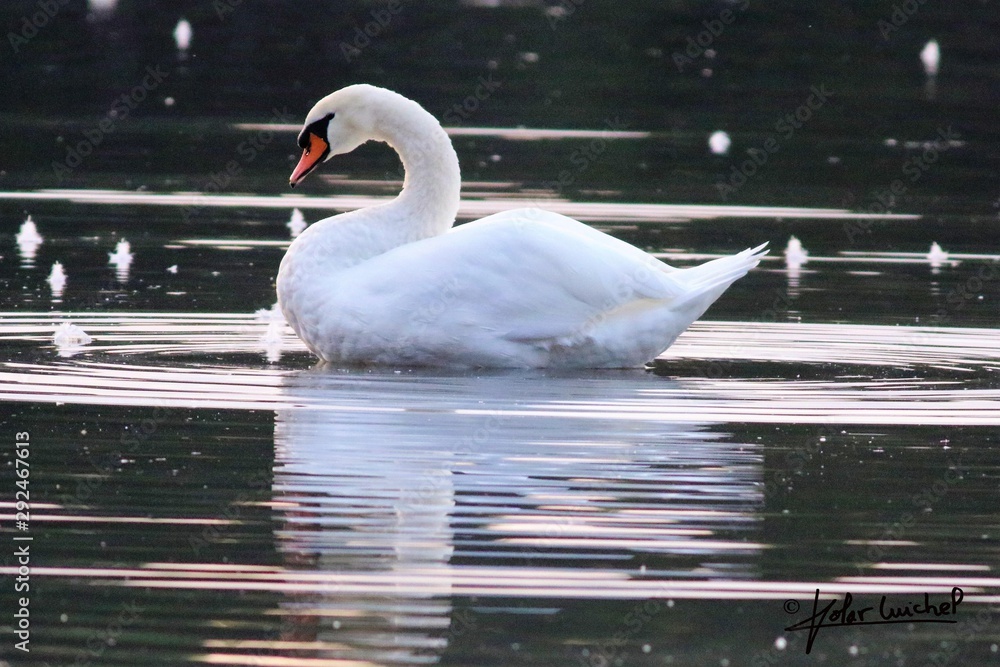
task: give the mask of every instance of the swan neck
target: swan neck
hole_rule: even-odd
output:
[[[398,153],[404,169],[403,189],[395,202],[415,227],[421,227],[418,236],[423,237],[443,233],[453,225],[460,201],[461,176],[458,159],[449,137],[435,118],[413,102],[385,122],[382,139]]]

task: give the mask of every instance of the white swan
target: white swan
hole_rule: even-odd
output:
[[[398,152],[406,171],[402,192],[393,201],[334,216],[313,224],[293,241],[282,261],[277,279],[278,299],[286,319],[309,348],[324,360],[349,364],[429,365],[465,367],[544,367],[615,368],[639,366],[664,350],[733,283],[761,260],[763,246],[688,269],[674,269],[630,245],[562,215],[531,208],[506,211],[451,229],[459,206],[461,180],[458,160],[449,138],[436,119],[416,103],[396,93],[368,85],[352,85],[323,98],[309,112],[297,141],[304,151],[289,180],[293,187],[325,160],[351,151],[369,140],[386,142]]]

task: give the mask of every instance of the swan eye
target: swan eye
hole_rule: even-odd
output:
[[[322,139],[326,140],[329,123],[335,117],[335,113],[331,112],[322,118],[311,123],[302,129],[298,137],[297,143],[300,148],[308,150],[310,145],[309,134],[314,134]]]

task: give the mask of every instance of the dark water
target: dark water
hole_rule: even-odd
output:
[[[892,3],[795,4],[524,2],[493,9],[470,3],[403,4],[358,55],[341,47],[390,4],[122,2],[109,14],[69,1],[25,44],[7,39],[0,143],[0,412],[4,440],[1,664],[452,665],[983,665],[1000,663],[998,544],[1000,385],[997,103],[1000,13],[989,3],[926,3],[883,39],[878,21],[892,18]],[[773,251],[647,370],[620,372],[453,372],[320,368],[290,331],[267,314],[294,207],[310,222],[393,195],[401,185],[398,163],[385,147],[369,146],[332,162],[291,195],[285,185],[295,158],[295,127],[317,97],[358,80],[394,88],[417,99],[451,127],[465,177],[460,223],[504,208],[539,205],[579,218],[683,267],[769,240]],[[956,586],[965,596],[949,622],[823,628],[807,653],[807,632],[785,630],[820,606],[851,593],[855,609],[949,602]],[[30,544],[30,654],[16,650],[17,555]],[[16,432],[30,433],[30,523],[20,531],[15,521]],[[126,114],[108,110],[158,65],[168,73]],[[53,345],[56,327],[72,321],[94,339],[87,345]],[[16,35],[40,5],[11,2],[2,9]],[[918,54],[931,38],[941,45],[940,73],[927,77]],[[181,16],[192,24],[192,44],[180,54],[172,34]],[[733,138],[728,155],[711,154],[707,137],[720,128]],[[124,238],[135,258],[114,267],[108,256]],[[808,250],[808,262],[783,255],[792,235]],[[711,43],[677,67],[689,37]],[[57,291],[47,281],[55,261],[63,265],[67,283]],[[43,240],[15,239],[29,214]],[[800,127],[780,124],[810,101],[819,92]],[[701,37],[728,10],[734,12],[721,34]],[[83,141],[93,150],[69,167]]]

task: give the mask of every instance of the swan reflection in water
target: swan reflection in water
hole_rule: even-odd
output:
[[[642,406],[655,411],[655,401],[643,393],[671,382],[639,371],[576,374],[505,370],[482,375],[329,369],[319,368],[286,378],[287,408],[276,411],[274,500],[280,516],[276,540],[287,567],[320,573],[315,591],[288,594],[280,609],[284,641],[308,642],[302,656],[407,664],[436,662],[451,642],[475,626],[474,614],[453,608],[453,596],[561,598],[595,595],[594,586],[662,581],[665,575],[690,579],[755,578],[763,498],[760,488],[762,454],[756,445],[728,442],[727,434],[711,431],[708,423],[665,423],[643,418]]]

